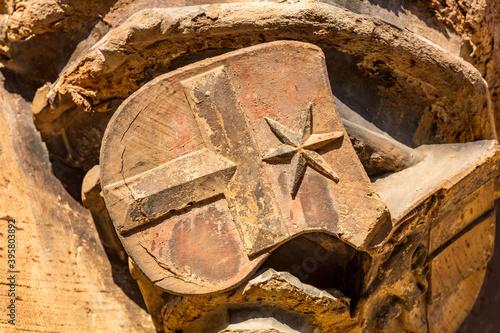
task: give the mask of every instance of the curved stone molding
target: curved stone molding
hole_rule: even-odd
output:
[[[139,12],[111,31],[71,67],[66,70],[53,85],[42,87],[35,98],[33,109],[36,124],[52,152],[75,166],[87,169],[94,165],[101,138],[99,135],[85,138],[89,152],[76,157],[70,150],[83,139],[79,129],[67,130],[76,121],[80,128],[100,128],[123,100],[155,76],[167,72],[175,59],[191,54],[217,50],[224,51],[276,40],[287,39],[310,42],[327,49],[335,49],[349,55],[356,62],[355,66],[365,77],[384,78],[383,84],[392,88],[394,103],[409,94],[418,101],[406,101],[412,106],[418,104],[418,109],[409,115],[400,114],[392,118],[411,117],[414,127],[406,144],[464,142],[496,137],[486,83],[477,70],[467,63],[414,34],[376,19],[323,3],[304,1],[293,4],[283,3],[247,3],[212,5],[165,9],[149,9]]]

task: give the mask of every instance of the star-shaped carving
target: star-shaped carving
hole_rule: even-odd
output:
[[[291,160],[291,176],[290,180],[291,186],[290,192],[293,198],[296,195],[308,165],[335,182],[339,182],[339,177],[316,150],[344,136],[343,132],[335,132],[316,134],[312,134],[312,105],[309,105],[301,122],[299,132],[292,131],[278,122],[269,118],[265,118],[272,131],[283,144],[274,149],[271,149],[264,153],[263,161],[270,162],[281,162]]]

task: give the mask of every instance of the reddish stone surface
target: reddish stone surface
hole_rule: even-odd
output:
[[[124,102],[111,121],[104,138],[101,159],[101,166],[104,195],[114,224],[120,232],[124,246],[141,271],[160,288],[179,294],[198,294],[225,290],[242,282],[256,269],[275,247],[305,232],[320,231],[334,235],[357,249],[368,250],[377,233],[389,231],[384,226],[391,223],[386,207],[375,192],[345,132],[331,92],[322,51],[314,45],[282,41],[256,46],[191,65],[153,80]],[[175,125],[180,125],[184,133],[180,135]]]

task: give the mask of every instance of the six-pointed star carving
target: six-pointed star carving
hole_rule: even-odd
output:
[[[291,185],[290,194],[295,197],[305,172],[307,164],[322,174],[338,183],[339,177],[316,150],[344,136],[343,132],[335,132],[316,134],[312,134],[312,104],[305,110],[305,115],[301,121],[299,133],[292,131],[275,120],[265,117],[265,118],[273,133],[284,143],[275,149],[271,149],[264,153],[263,160],[267,162],[279,162],[291,159],[291,176],[290,181]]]

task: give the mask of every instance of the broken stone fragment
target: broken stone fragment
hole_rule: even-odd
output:
[[[233,291],[211,296],[178,296],[170,301],[165,308],[164,328],[166,332],[173,332],[177,329],[182,328],[184,332],[197,332],[206,331],[221,332],[250,329],[267,330],[276,330],[280,332],[333,332],[341,328],[358,326],[349,315],[349,306],[350,300],[337,291],[333,290],[333,294],[302,283],[291,274],[268,269],[258,273],[246,283]]]

